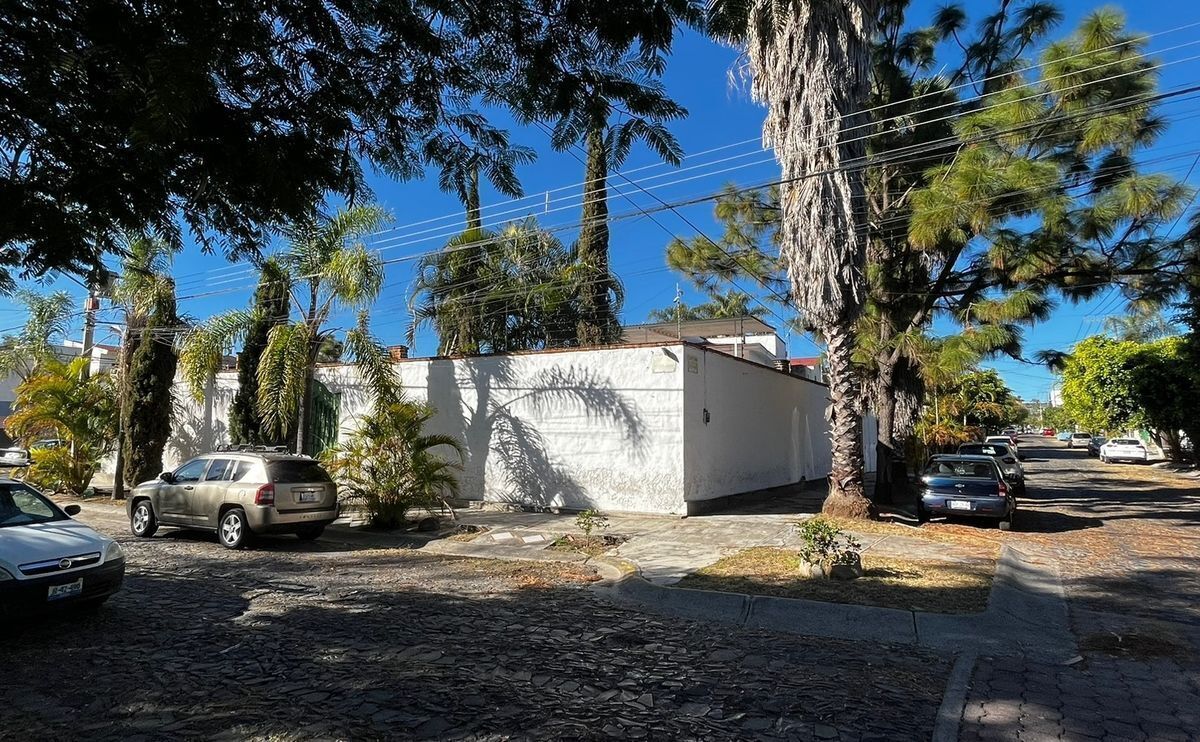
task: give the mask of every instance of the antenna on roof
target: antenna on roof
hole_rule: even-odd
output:
[[[673,302],[675,306],[677,322],[677,336],[681,341],[682,335],[681,329],[682,319],[682,292],[679,284],[677,281],[676,288],[676,293]]]

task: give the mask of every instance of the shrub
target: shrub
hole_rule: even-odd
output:
[[[590,540],[595,530],[603,530],[609,527],[608,518],[600,512],[594,509],[588,509],[578,514],[575,520],[576,525],[585,535]]]
[[[446,496],[458,494],[458,482],[455,471],[462,468],[462,445],[451,436],[423,434],[423,428],[434,413],[429,406],[404,400],[384,404],[363,419],[361,427],[344,442],[328,449],[319,457],[341,489],[345,501],[363,506],[372,525],[389,529],[405,524],[408,511],[415,509],[433,510]],[[432,450],[444,446],[455,452],[458,461],[447,460]]]
[[[99,462],[113,450],[117,421],[117,390],[111,374],[101,373],[83,377],[89,359],[79,358],[67,363],[52,359],[40,364],[35,372],[17,387],[13,413],[8,417],[6,425],[10,433],[27,445],[44,438],[62,439],[66,445],[34,451],[34,464],[26,478],[44,489],[79,494],[86,489],[99,467]]]
[[[802,560],[810,564],[826,566],[858,563],[861,544],[851,536],[847,534],[832,521],[821,517],[815,517],[796,524],[796,530],[802,541],[799,551]]]

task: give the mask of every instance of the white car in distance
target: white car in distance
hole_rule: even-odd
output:
[[[984,441],[985,443],[1005,446],[1020,460],[1024,460],[1024,456],[1020,453],[1019,446],[1011,441],[1010,437],[1006,435],[994,435],[992,436],[987,436]]]
[[[1116,438],[1110,440],[1100,447],[1099,458],[1105,463],[1118,461],[1141,462],[1147,462],[1149,458],[1146,448],[1139,440],[1131,438]]]

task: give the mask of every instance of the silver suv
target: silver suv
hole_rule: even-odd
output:
[[[155,480],[138,484],[126,502],[133,535],[150,538],[160,525],[216,531],[220,544],[231,549],[243,548],[255,534],[292,533],[305,540],[316,539],[337,516],[337,489],[327,472],[314,460],[308,457],[265,451],[234,450],[203,455],[186,462],[173,471],[163,473]]]

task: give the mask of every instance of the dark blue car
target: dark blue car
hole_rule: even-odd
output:
[[[918,506],[920,519],[925,520],[932,516],[958,516],[989,519],[998,522],[1000,530],[1009,530],[1016,507],[1015,494],[1012,487],[1005,479],[995,459],[991,456],[947,454],[932,456],[923,473],[921,498]]]

